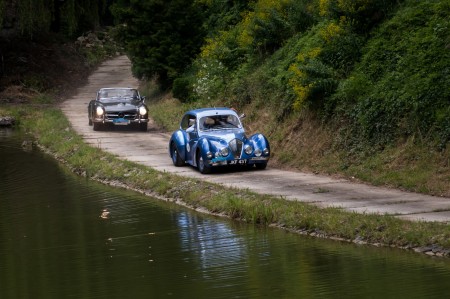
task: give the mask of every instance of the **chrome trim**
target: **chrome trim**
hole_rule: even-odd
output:
[[[242,155],[243,145],[243,141],[239,139],[234,139],[229,142],[229,146],[233,155],[234,158],[236,159],[240,159]]]

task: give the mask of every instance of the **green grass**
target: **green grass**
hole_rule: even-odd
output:
[[[350,241],[361,240],[367,243],[409,248],[413,248],[435,244],[443,248],[450,248],[450,226],[443,224],[405,221],[389,216],[367,215],[345,212],[336,208],[321,209],[315,206],[267,195],[259,195],[246,190],[231,189],[218,185],[192,179],[188,179],[167,173],[161,173],[151,168],[127,161],[121,160],[114,156],[87,145],[71,128],[61,111],[52,108],[38,109],[31,107],[0,107],[0,115],[13,115],[19,117],[20,127],[36,136],[39,145],[76,173],[101,182],[124,187],[167,200],[177,201],[183,205],[239,220],[260,225],[271,225],[310,235],[343,239]]]

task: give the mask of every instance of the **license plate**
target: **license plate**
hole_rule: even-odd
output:
[[[123,118],[116,118],[118,119],[114,119],[113,122],[116,125],[125,125],[129,124],[129,120],[127,120]]]
[[[232,165],[243,165],[247,164],[247,160],[245,159],[238,159],[230,161],[229,160],[229,164]]]

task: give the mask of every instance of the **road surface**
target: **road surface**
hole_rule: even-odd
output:
[[[202,175],[195,169],[189,166],[181,167],[174,167],[168,153],[168,141],[170,137],[170,133],[159,131],[151,121],[148,125],[148,132],[129,130],[93,131],[92,126],[88,126],[87,108],[89,101],[94,98],[98,89],[102,87],[138,87],[139,81],[131,75],[131,64],[127,56],[120,56],[104,62],[90,77],[87,84],[79,88],[76,93],[62,104],[62,110],[70,121],[74,130],[84,138],[85,142],[122,158],[154,168],[158,170],[201,179],[226,186],[251,190],[258,193],[275,195],[290,200],[296,200],[313,204],[322,207],[339,207],[345,210],[363,213],[376,213],[393,215],[405,219],[423,221],[436,221],[450,223],[450,198],[436,197],[355,183],[344,179],[336,179],[325,176],[299,172],[281,170],[270,167],[270,163],[265,171],[243,171],[214,173],[209,175]]]

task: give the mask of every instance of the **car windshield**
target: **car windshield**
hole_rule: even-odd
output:
[[[127,100],[136,99],[138,96],[137,91],[133,89],[103,89],[99,91],[99,96],[98,96],[100,101],[117,100]]]
[[[241,124],[238,117],[230,114],[231,115],[215,115],[203,117],[200,120],[200,130],[204,131],[208,130],[227,129],[231,129],[242,128]]]

